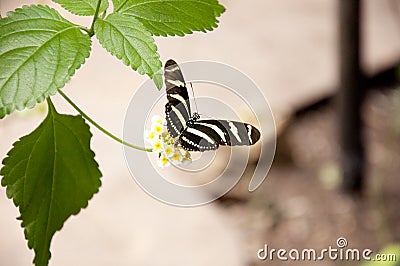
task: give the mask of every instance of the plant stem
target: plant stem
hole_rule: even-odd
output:
[[[81,26],[79,28],[84,31],[88,33],[89,35],[90,36],[91,36],[90,33],[91,34],[89,29],[85,27]]]
[[[152,152],[152,148],[145,148],[131,144],[117,137],[102,127],[92,119],[77,106],[65,93],[60,90],[58,90],[58,91],[63,98],[75,109],[79,112],[79,114],[83,117],[89,122],[105,134],[107,135],[118,142],[126,146],[139,150],[148,152]]]
[[[98,14],[100,9],[101,1],[103,0],[98,0],[98,1],[95,12],[91,26],[89,30],[89,35],[91,38],[94,34],[94,25],[98,17]]]
[[[118,12],[126,3],[128,0],[126,0],[122,3],[121,3],[119,7],[115,10],[114,11],[114,12]]]

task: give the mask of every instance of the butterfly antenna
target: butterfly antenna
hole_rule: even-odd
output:
[[[198,113],[198,109],[196,100],[193,87],[191,81],[190,84],[192,92],[194,103],[196,111],[195,113],[199,114]]]

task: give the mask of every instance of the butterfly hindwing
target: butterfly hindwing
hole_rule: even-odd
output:
[[[179,138],[179,142],[182,147],[186,150],[191,151],[199,151],[201,152],[209,150],[216,150],[219,146],[219,144],[213,139],[210,136],[203,132],[191,127],[187,127],[181,134]]]
[[[260,133],[258,129],[249,124],[235,121],[223,120],[199,120],[194,122],[181,133],[179,140],[183,148],[193,151],[200,151],[215,150],[221,145],[235,146],[244,145],[251,145],[257,142],[260,137]]]
[[[167,127],[168,131],[172,137],[177,137],[184,130],[186,126],[186,122],[190,119],[191,114],[189,98],[188,93],[182,73],[177,63],[172,60],[168,60],[165,65],[164,71],[164,75],[168,102],[165,107],[166,118],[167,122]]]

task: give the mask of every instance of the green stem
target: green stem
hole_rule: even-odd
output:
[[[79,114],[83,117],[89,122],[105,134],[107,135],[118,142],[126,146],[128,146],[135,149],[148,152],[152,152],[152,148],[145,148],[131,144],[117,137],[102,127],[92,119],[77,106],[65,93],[60,90],[58,90],[58,91],[63,98],[75,109],[79,112]]]
[[[94,25],[98,17],[98,14],[100,9],[101,1],[103,0],[98,0],[98,1],[95,12],[91,26],[89,30],[89,35],[91,38],[94,34]]]
[[[115,10],[114,11],[114,12],[118,12],[126,3],[128,0],[125,0],[125,1],[121,3],[119,7]]]
[[[91,36],[90,33],[91,34],[89,29],[85,27],[81,26],[79,26],[80,29],[88,33],[89,35],[90,36]]]

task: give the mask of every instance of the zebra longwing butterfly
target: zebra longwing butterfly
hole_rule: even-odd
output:
[[[199,151],[216,150],[221,145],[235,146],[240,145],[252,145],[258,141],[260,137],[260,133],[258,129],[252,125],[241,122],[225,120],[205,120],[201,119],[198,113],[191,113],[189,98],[183,75],[178,65],[175,61],[170,59],[166,63],[164,69],[164,75],[168,102],[165,107],[167,126],[167,130],[172,137],[177,138],[177,142],[186,150],[191,151]]]

